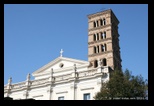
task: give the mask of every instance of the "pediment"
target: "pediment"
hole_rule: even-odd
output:
[[[32,73],[33,76],[37,76],[39,73],[39,75],[47,72],[50,72],[51,69],[56,70],[64,70],[70,68],[68,67],[73,67],[75,63],[77,65],[75,66],[80,66],[85,65],[90,63],[87,61],[75,59],[63,57],[59,57],[54,60],[45,65]]]

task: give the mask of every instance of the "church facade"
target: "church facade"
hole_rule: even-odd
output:
[[[116,68],[121,69],[121,62],[119,42],[118,26],[119,22],[111,9],[110,9],[88,15],[88,26],[89,24],[88,31],[88,61],[81,60],[69,58],[67,57],[63,57],[62,53],[62,49],[59,57],[52,61],[48,63],[39,69],[33,72],[34,80],[30,80],[30,74],[27,75],[27,79],[25,81],[12,84],[12,78],[9,79],[7,85],[4,85],[4,97],[10,97],[14,100],[29,99],[31,98],[37,100],[93,100],[96,93],[100,91],[101,85],[104,82],[108,81],[110,77],[110,72]]]

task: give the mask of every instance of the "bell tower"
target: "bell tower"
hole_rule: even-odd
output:
[[[98,61],[101,60],[102,67],[103,66],[110,66],[113,70],[116,68],[121,69],[121,60],[119,42],[119,38],[118,27],[119,21],[116,17],[111,9],[109,9],[103,11],[88,15],[88,61],[92,64],[88,67],[90,68],[94,68],[98,67]]]

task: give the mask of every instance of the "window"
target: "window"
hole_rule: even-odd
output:
[[[94,45],[94,53],[96,53],[96,47]]]
[[[108,51],[107,50],[106,44],[102,45],[101,44],[102,52]]]
[[[102,35],[103,39],[107,38],[106,37],[106,33],[105,31]]]
[[[99,53],[99,46],[97,46],[97,53]]]
[[[101,39],[103,39],[103,33],[101,32],[100,31]]]
[[[103,53],[105,50],[105,46],[103,45],[101,45],[102,51]]]
[[[100,23],[101,27],[103,24],[103,20],[101,18]]]
[[[97,28],[99,25],[98,21],[95,22],[97,22],[96,24]]]
[[[96,59],[94,62],[94,68],[98,67],[98,63]]]
[[[106,21],[107,20],[103,19],[103,25],[106,25]]]
[[[90,93],[87,93],[83,95],[85,97],[82,99],[86,100],[90,100]]]
[[[97,33],[97,40],[99,40],[99,33]]]
[[[95,28],[96,26],[96,22],[94,20],[93,24]]]
[[[58,66],[61,68],[65,65],[62,63]]]
[[[58,97],[58,100],[64,100],[64,96],[60,96],[62,97]]]
[[[107,63],[105,57],[103,60],[103,66],[107,66]]]
[[[105,43],[104,46],[104,50],[107,51],[107,48]]]

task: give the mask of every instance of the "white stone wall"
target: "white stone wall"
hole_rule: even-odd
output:
[[[10,90],[9,96],[13,98],[14,100],[21,99],[32,98],[36,100],[58,100],[58,97],[64,96],[64,100],[83,100],[83,95],[86,93],[90,93],[90,100],[93,100],[96,93],[100,91],[101,85],[101,83],[109,80],[109,69],[107,66],[102,69],[104,70],[101,70],[101,67],[90,69],[88,67],[88,63],[82,64],[77,64],[76,67],[77,68],[76,71],[77,73],[75,75],[74,64],[76,62],[72,62],[72,65],[74,66],[64,68],[62,69],[55,69],[52,77],[50,72],[47,68],[43,71],[35,73],[35,77],[37,76],[38,78],[33,79],[35,80],[29,80],[24,82],[20,82],[15,84],[11,84],[11,87],[6,87],[9,85],[5,85],[4,88],[4,97],[6,97],[9,90],[7,89],[11,89]],[[58,65],[52,64],[50,65],[53,67],[59,67]],[[59,61],[55,64],[60,64],[62,61]],[[63,61],[64,65],[65,64],[67,64],[70,62],[65,62]],[[106,73],[106,77],[105,75],[104,73]]]

